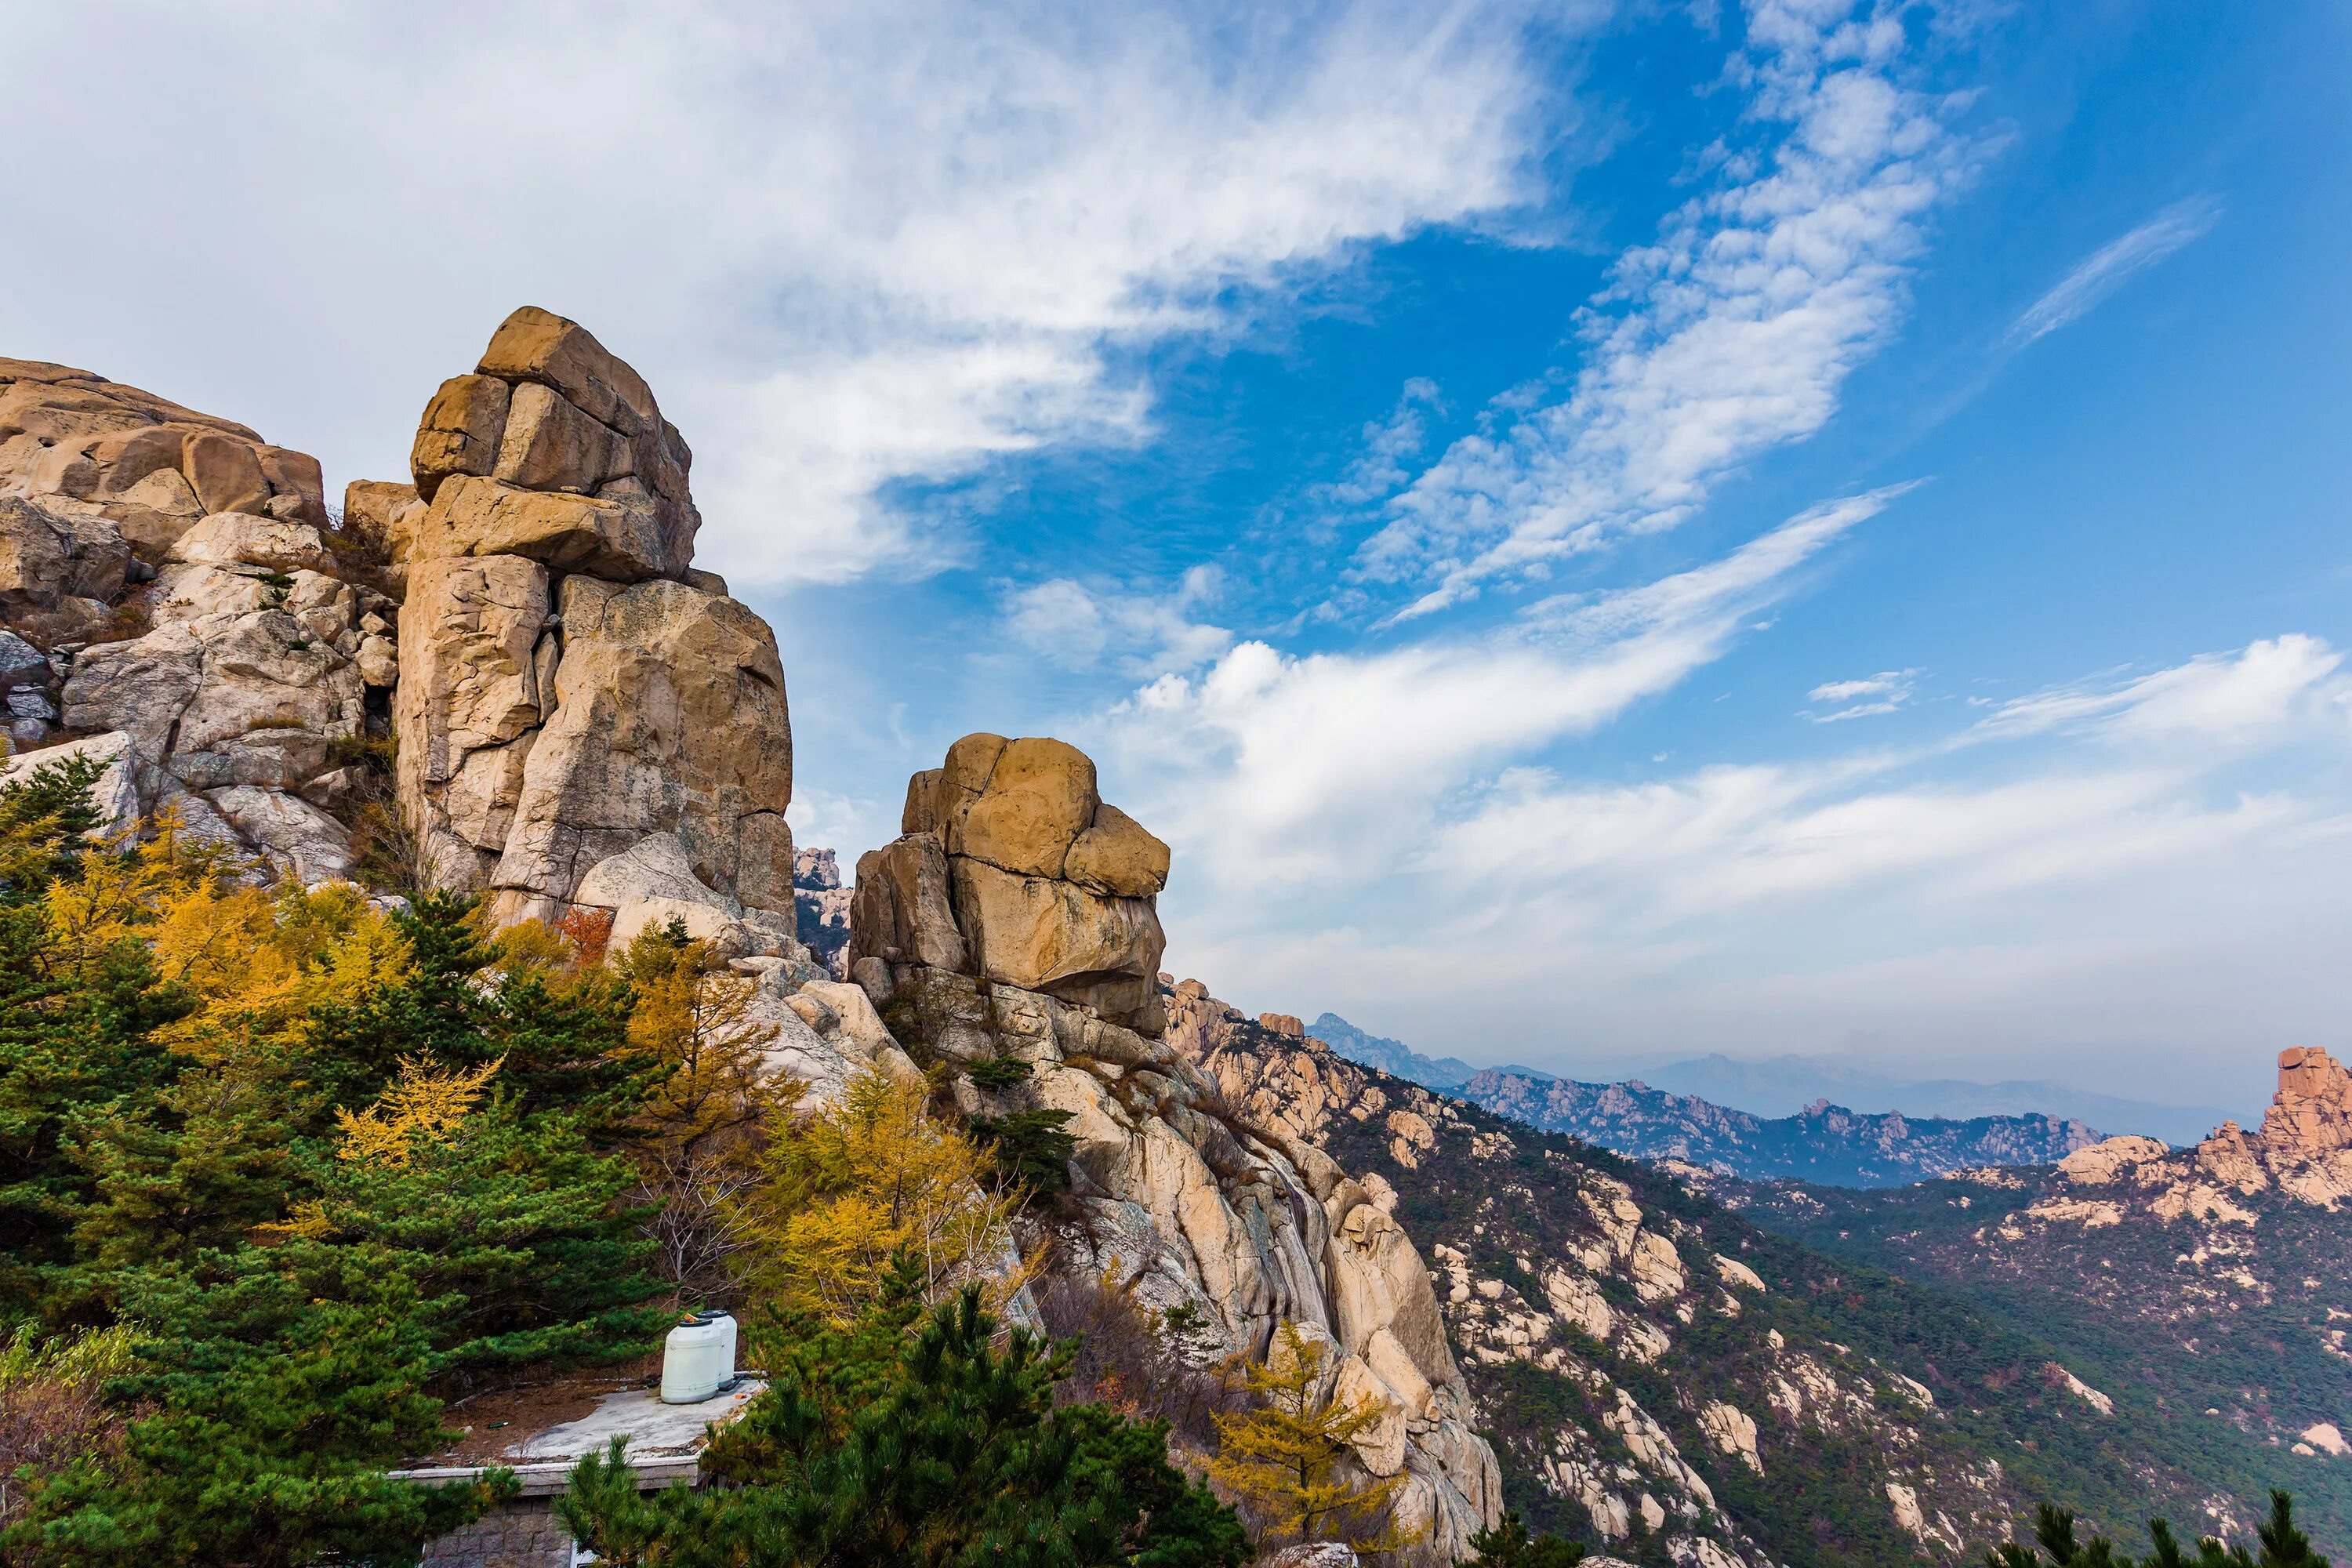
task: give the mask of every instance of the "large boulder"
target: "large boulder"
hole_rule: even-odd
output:
[[[642,378],[576,323],[535,307],[523,307],[502,322],[474,373],[445,381],[426,405],[411,450],[415,495],[428,505],[404,547],[407,557],[520,554],[560,571],[590,573],[614,582],[687,575],[699,521],[688,487],[690,451],[664,418]]]
[[[79,515],[108,518],[131,542],[164,549],[197,517],[233,510],[285,517],[321,528],[330,525],[320,467],[309,455],[269,445],[247,427],[73,367],[0,357],[0,488],[69,504]]]
[[[851,965],[862,959],[962,973],[1090,1007],[1105,1017],[1156,1034],[1160,1005],[1156,977],[1165,941],[1153,903],[1169,872],[1168,847],[1125,814],[1099,800],[1093,762],[1057,740],[977,733],[955,742],[941,766],[911,778],[899,840],[861,859],[852,914]]]

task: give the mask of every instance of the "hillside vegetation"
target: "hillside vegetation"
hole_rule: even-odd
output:
[[[1395,1214],[1442,1269],[1445,1321],[1503,1459],[1507,1501],[1528,1519],[1635,1562],[1685,1561],[1705,1542],[1740,1560],[1831,1564],[1971,1561],[2042,1501],[2056,1501],[2117,1540],[2137,1541],[2156,1510],[2195,1531],[2246,1531],[2282,1474],[2282,1452],[2216,1422],[2200,1422],[2068,1341],[1866,1261],[1819,1252],[1686,1185],[1685,1179],[1337,1058],[1317,1041],[1278,1036],[1208,1000],[1179,1016],[1178,1037],[1253,1114],[1286,1122],[1391,1192]],[[1858,1206],[1923,1188],[1845,1195]]]
[[[908,1504],[946,1560],[1001,1561],[1005,1531],[1066,1560],[1233,1563],[1244,1548],[1230,1510],[1168,1467],[1163,1431],[1093,1406],[1058,1415],[1048,1397],[1071,1352],[987,1348],[975,1233],[1019,1200],[1018,1184],[911,1088],[873,1079],[820,1115],[798,1111],[799,1083],[762,1071],[741,1023],[741,983],[675,929],[651,929],[618,952],[529,921],[490,936],[467,900],[425,895],[407,908],[342,883],[310,892],[253,881],[236,858],[161,823],[143,843],[86,844],[93,764],[68,764],[0,791],[0,1559],[15,1565],[396,1563],[512,1490],[509,1475],[437,1489],[387,1478],[385,1469],[449,1441],[445,1403],[526,1371],[635,1358],[653,1346],[683,1297],[714,1289],[774,1307],[755,1320],[754,1352],[815,1371],[759,1400],[736,1449],[778,1431],[789,1440],[759,1474],[824,1509],[901,1472],[843,1468],[842,1445],[914,1409],[962,1440],[958,1388],[1005,1386],[1047,1451],[1010,1432],[1034,1509],[977,1516]],[[942,1382],[921,1372],[943,1355],[963,1370]]]

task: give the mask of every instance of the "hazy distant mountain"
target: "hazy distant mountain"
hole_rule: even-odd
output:
[[[1919,1081],[1896,1079],[1826,1058],[1789,1055],[1756,1061],[1738,1060],[1718,1053],[1641,1070],[1624,1081],[1637,1089],[1655,1089],[1767,1119],[1794,1118],[1820,1100],[1863,1114],[1898,1112],[1906,1117],[1958,1121],[2042,1115],[2061,1121],[2078,1121],[2111,1133],[2144,1132],[2179,1146],[2196,1143],[2231,1114],[2220,1108],[2142,1101],[2028,1079],[1985,1084],[1956,1079]],[[1459,1091],[1482,1069],[1456,1058],[1427,1057],[1399,1040],[1371,1035],[1327,1010],[1307,1030],[1345,1058],[1435,1089]],[[1549,1082],[1559,1076],[1508,1063],[1490,1070],[1538,1082]]]
[[[2100,1094],[2042,1081],[2011,1080],[1989,1085],[1956,1079],[1905,1081],[1822,1058],[1788,1055],[1759,1061],[1742,1061],[1716,1054],[1642,1071],[1643,1083],[1770,1118],[1791,1116],[1811,1102],[1825,1099],[1859,1111],[1959,1120],[2037,1113],[2085,1122],[2114,1133],[2143,1132],[2176,1144],[2194,1144],[2230,1114],[2214,1107],[2168,1105]]]
[[[1481,1069],[1454,1058],[1434,1058],[1417,1053],[1400,1041],[1370,1035],[1328,1010],[1310,1024],[1307,1033],[1330,1046],[1339,1056],[1432,1089],[1449,1089],[1464,1085]]]

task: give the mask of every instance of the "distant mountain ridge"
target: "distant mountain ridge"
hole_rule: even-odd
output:
[[[1370,1035],[1334,1013],[1326,1010],[1309,1026],[1307,1033],[1324,1042],[1342,1057],[1428,1088],[1444,1089],[1459,1088],[1483,1069],[1454,1058],[1433,1058],[1414,1051],[1402,1041]]]
[[[1706,1101],[1713,1106],[1769,1121],[1801,1115],[1817,1100],[1859,1115],[1898,1113],[1907,1121],[1965,1121],[2034,1115],[2084,1123],[2109,1131],[2149,1134],[2179,1147],[2195,1144],[2231,1114],[2219,1108],[2141,1101],[2037,1080],[2007,1080],[1990,1085],[1958,1079],[1901,1080],[1822,1058],[1790,1054],[1752,1062],[1714,1054],[1641,1069],[1640,1076],[1614,1081]],[[1459,1092],[1481,1071],[1492,1071],[1540,1083],[1561,1081],[1558,1075],[1515,1063],[1482,1068],[1455,1058],[1431,1058],[1395,1039],[1372,1035],[1327,1010],[1307,1030],[1343,1057],[1432,1089]]]
[[[1578,1082],[1523,1068],[1477,1068],[1454,1058],[1432,1058],[1396,1040],[1370,1035],[1328,1010],[1307,1030],[1340,1056],[1431,1089],[1455,1094],[1491,1111],[1638,1159],[1683,1162],[1717,1175],[1748,1181],[1795,1179],[1860,1188],[1899,1185],[1979,1165],[2050,1163],[2099,1141],[2103,1134],[2084,1120],[2037,1111],[1945,1118],[1858,1112],[1821,1097],[1787,1116],[1769,1117],[1635,1079],[1612,1084]],[[1716,1057],[1684,1066],[1738,1068],[1743,1065]]]
[[[1824,1058],[1789,1055],[1756,1061],[1740,1061],[1717,1053],[1643,1070],[1642,1079],[1654,1087],[1736,1108],[1764,1117],[1788,1117],[1812,1101],[1825,1099],[1860,1110],[1958,1120],[2035,1112],[2083,1121],[2115,1131],[2151,1134],[2175,1145],[2195,1144],[2230,1114],[2218,1107],[2160,1104],[2084,1090],[2039,1080],[2007,1080],[1990,1085],[1958,1079],[1901,1080]]]
[[[1636,1158],[1676,1162],[1748,1181],[1795,1179],[1846,1187],[1898,1186],[1977,1166],[2048,1164],[2101,1141],[2102,1134],[2084,1122],[2036,1113],[1952,1120],[1858,1113],[1820,1100],[1790,1117],[1769,1119],[1633,1081],[1601,1085],[1491,1069],[1480,1072],[1454,1092],[1494,1113]]]

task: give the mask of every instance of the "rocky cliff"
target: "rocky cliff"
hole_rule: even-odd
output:
[[[1075,1142],[1073,1193],[1055,1238],[1057,1267],[1133,1285],[1138,1300],[1155,1311],[1189,1304],[1204,1317],[1223,1352],[1263,1355],[1279,1325],[1289,1322],[1334,1347],[1329,1372],[1342,1395],[1378,1397],[1391,1413],[1355,1442],[1353,1462],[1368,1476],[1404,1476],[1399,1514],[1451,1556],[1500,1513],[1498,1470],[1491,1448],[1474,1433],[1467,1389],[1449,1349],[1427,1267],[1393,1215],[1392,1194],[1357,1181],[1288,1121],[1233,1103],[1181,1050],[1168,1029],[1171,999],[1181,1026],[1188,998],[1165,994],[1158,971],[1164,942],[1152,902],[1169,870],[1167,847],[1097,794],[1092,763],[1056,741],[972,735],[955,743],[942,766],[911,780],[900,838],[861,859],[853,910],[852,972],[911,1051],[961,1070],[955,1089],[974,1116],[1032,1109],[1065,1112]],[[1010,1060],[1027,1069],[1005,1089],[1002,1071],[971,1076],[975,1065]]]

